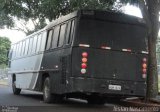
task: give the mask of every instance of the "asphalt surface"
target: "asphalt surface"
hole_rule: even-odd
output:
[[[59,104],[47,104],[43,102],[43,98],[41,93],[34,92],[23,90],[20,95],[13,95],[12,92],[11,88],[7,86],[0,85],[0,112],[112,112],[114,109],[115,105],[113,104],[106,104],[102,106],[98,105],[89,105],[85,100],[73,99],[68,99],[63,101],[63,103]]]

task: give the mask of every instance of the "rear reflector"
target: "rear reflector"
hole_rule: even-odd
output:
[[[131,49],[122,49],[122,51],[127,52],[131,52]]]
[[[145,51],[140,52],[144,54],[149,54],[149,52]]]
[[[79,44],[79,47],[90,47],[90,45],[86,44]]]
[[[111,47],[102,46],[101,48],[104,49],[111,50]]]

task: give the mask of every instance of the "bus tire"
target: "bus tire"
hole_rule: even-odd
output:
[[[43,99],[45,103],[51,103],[52,101],[51,87],[50,84],[50,78],[48,77],[46,77],[44,81],[43,90]]]
[[[19,95],[21,91],[21,89],[20,88],[16,88],[16,82],[15,79],[12,83],[12,88],[14,96],[15,95]]]
[[[47,79],[46,77],[44,82],[43,89],[43,98],[45,103],[61,103],[61,102],[63,98],[61,95],[56,94],[52,94],[51,92],[50,79],[48,76]]]

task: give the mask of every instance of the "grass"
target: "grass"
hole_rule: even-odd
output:
[[[5,80],[1,79],[0,81],[0,85],[8,85],[8,80]]]

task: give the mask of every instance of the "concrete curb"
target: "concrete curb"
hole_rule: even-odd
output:
[[[160,103],[155,101],[155,100],[153,101],[153,100],[150,100],[150,103],[140,102],[139,101],[135,101],[135,100],[129,100],[129,101],[125,100],[125,101],[122,101],[124,105],[124,104],[128,106],[135,106],[135,107],[159,107],[160,108]],[[151,103],[151,104],[150,103]],[[152,104],[153,103],[153,104]],[[154,104],[155,103],[155,104]]]

